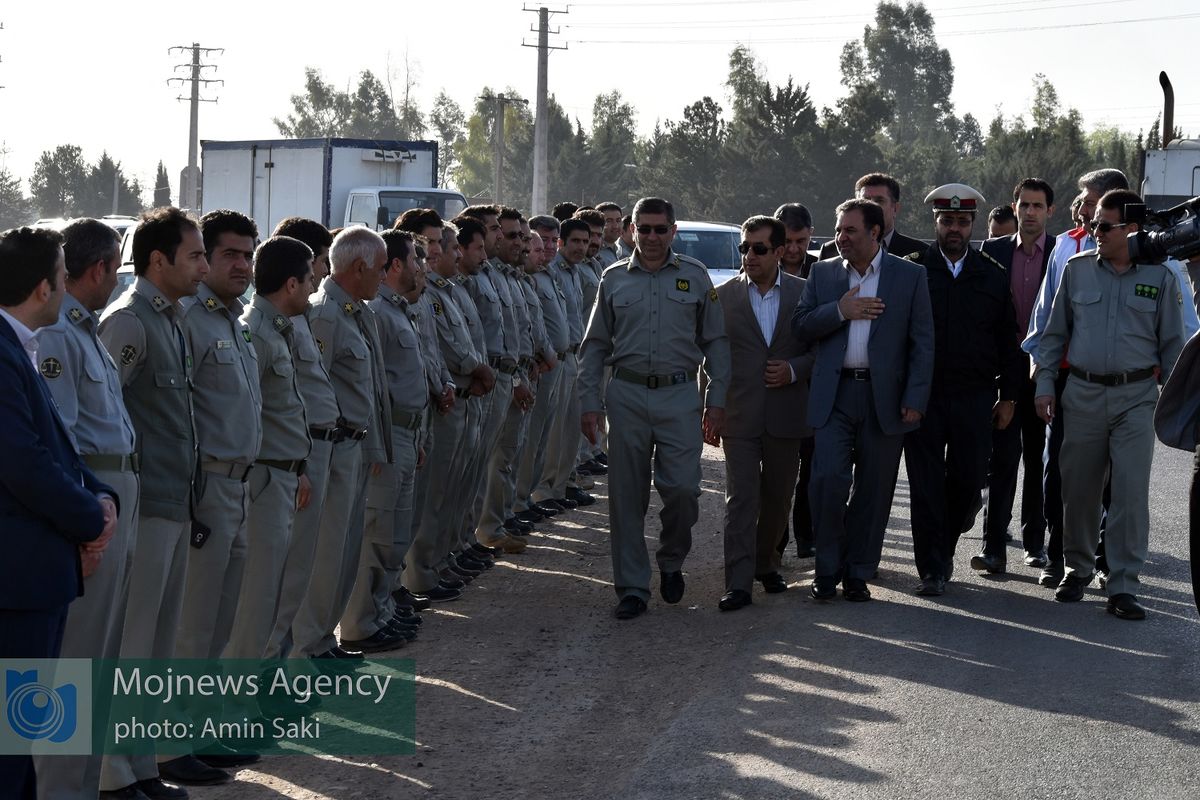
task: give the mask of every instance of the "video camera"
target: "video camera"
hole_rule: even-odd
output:
[[[1128,235],[1127,239],[1130,258],[1135,263],[1159,263],[1169,257],[1182,261],[1187,261],[1200,254],[1200,197],[1195,197],[1172,208],[1160,211],[1148,211],[1144,204],[1126,204],[1123,218],[1127,223],[1139,223],[1139,231]]]

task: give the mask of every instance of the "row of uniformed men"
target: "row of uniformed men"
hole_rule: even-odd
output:
[[[133,235],[134,284],[98,317],[116,286],[120,245],[110,228],[94,220],[78,220],[64,231],[69,278],[60,323],[40,336],[39,366],[85,461],[122,493],[121,530],[86,580],[84,598],[71,605],[62,657],[362,657],[338,645],[335,633],[367,650],[393,649],[414,638],[430,599],[451,600],[498,552],[525,549],[515,515],[543,517],[591,499],[569,484],[580,452],[578,427],[564,414],[575,391],[564,379],[582,336],[586,292],[614,248],[601,240],[604,223],[564,222],[559,253],[555,218],[538,218],[540,237],[512,209],[473,207],[451,227],[429,210],[410,211],[385,235],[351,228],[336,237],[313,220],[286,219],[256,251],[255,223],[235,211],[212,212],[198,224],[175,208],[148,212]],[[183,797],[186,793],[161,781],[198,784],[229,780],[223,769],[251,761],[213,744],[197,754],[157,762],[153,756],[111,756],[74,758],[39,764],[39,792],[43,797],[108,796]],[[465,490],[467,502],[454,502],[451,492]],[[253,275],[257,293],[243,302]]]

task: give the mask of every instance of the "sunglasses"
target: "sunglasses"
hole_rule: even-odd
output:
[[[772,249],[769,245],[761,242],[751,243],[743,241],[737,247],[740,254],[745,255],[751,250],[757,255],[762,256],[768,254]]]
[[[672,227],[668,225],[640,225],[635,228],[640,235],[649,235],[651,232],[661,236],[669,233]]]
[[[1087,223],[1088,230],[1094,233],[1108,233],[1115,229],[1127,227],[1128,223],[1113,223],[1105,221],[1099,222],[1092,220]]]

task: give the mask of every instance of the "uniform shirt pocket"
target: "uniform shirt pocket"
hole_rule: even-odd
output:
[[[1099,319],[1099,310],[1098,305],[1101,299],[1101,291],[1092,289],[1080,289],[1072,292],[1071,297],[1071,303],[1075,327],[1085,329],[1094,326],[1098,323],[1102,326],[1105,320]]]
[[[237,390],[238,382],[236,373],[238,356],[233,341],[216,341],[205,353],[195,372],[195,383],[197,388],[225,392],[231,392]]]

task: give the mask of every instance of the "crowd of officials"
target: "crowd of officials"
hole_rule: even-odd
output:
[[[750,605],[755,581],[772,594],[789,589],[779,567],[786,544],[815,561],[814,599],[870,600],[903,453],[909,479],[918,595],[945,593],[960,535],[973,527],[985,487],[984,543],[971,568],[1003,573],[1020,462],[1025,464],[1019,523],[1025,562],[1061,602],[1078,601],[1098,573],[1116,617],[1141,619],[1137,579],[1146,555],[1153,404],[1188,335],[1200,327],[1181,265],[1129,263],[1125,206],[1139,201],[1115,169],[1082,177],[1072,213],[1079,226],[1056,237],[1046,231],[1056,194],[1043,180],[1025,179],[1014,188],[1010,232],[970,246],[983,198],[967,185],[949,184],[931,192],[933,244],[895,231],[901,186],[882,172],[864,176],[838,211],[834,238],[813,256],[811,213],[797,202],[742,224],[740,275],[715,288],[705,265],[672,249],[676,217],[668,200],[643,197],[627,216],[612,202],[528,218],[508,206],[471,206],[451,221],[426,208],[407,211],[382,235],[362,226],[330,232],[312,219],[288,218],[266,237],[245,214],[221,209],[196,220],[174,207],[147,212],[132,235],[133,284],[113,301],[121,242],[101,221],[81,219],[58,232],[23,228],[0,233],[0,361],[5,459],[0,475],[0,509],[20,557],[0,565],[0,656],[24,657],[357,659],[402,647],[422,630],[421,610],[457,599],[498,557],[523,553],[536,523],[596,502],[587,490],[598,475],[607,479],[616,617],[629,620],[648,609],[652,569],[643,531],[652,484],[663,500],[657,560],[662,600],[679,603],[699,500],[702,443],[723,446],[726,464],[724,612]],[[190,755],[0,759],[3,784],[43,798],[186,798],[178,784],[217,784],[257,758],[210,745]]]

